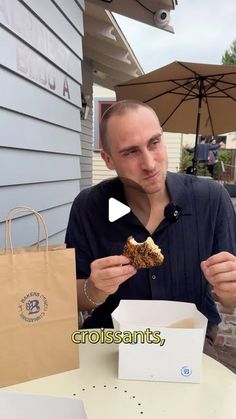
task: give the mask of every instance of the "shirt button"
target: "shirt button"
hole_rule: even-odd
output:
[[[152,278],[153,280],[156,279],[156,275],[152,275]]]

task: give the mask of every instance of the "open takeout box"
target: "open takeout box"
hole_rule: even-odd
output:
[[[185,382],[200,382],[201,374],[202,355],[207,323],[207,318],[197,310],[195,304],[169,301],[141,300],[121,300],[119,306],[113,311],[112,316],[114,327],[122,332],[122,337],[127,343],[123,342],[119,344],[119,356],[118,377],[122,379],[149,380],[156,381]]]

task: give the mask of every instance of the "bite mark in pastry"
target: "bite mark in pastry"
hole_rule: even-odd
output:
[[[127,241],[124,247],[124,253],[123,251],[124,256],[128,257],[133,265],[136,269],[143,268],[149,268],[163,264],[164,257],[161,252],[161,249],[156,245],[151,237],[148,237],[145,242],[140,243],[136,242],[134,238],[131,235],[127,240]]]

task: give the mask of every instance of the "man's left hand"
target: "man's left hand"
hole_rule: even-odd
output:
[[[236,256],[230,253],[226,252],[221,252],[210,257],[205,261],[201,262],[201,268],[206,278],[213,287],[213,289],[222,304],[236,307]]]

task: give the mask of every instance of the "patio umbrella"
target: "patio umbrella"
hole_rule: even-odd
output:
[[[217,135],[236,130],[236,66],[217,65],[181,62],[177,61],[163,67],[119,85],[115,87],[117,100],[128,99],[137,99],[151,106],[157,114],[164,131],[184,133],[196,133],[195,146],[195,150],[193,160],[193,171],[195,166],[196,148],[199,134],[204,135]]]

